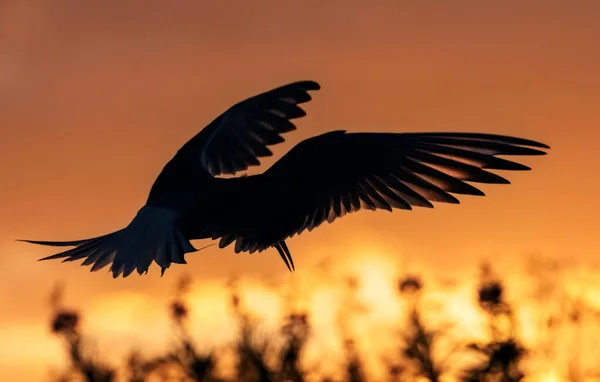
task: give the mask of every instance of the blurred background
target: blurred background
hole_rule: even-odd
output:
[[[0,381],[53,380],[101,361],[101,378],[112,378],[109,369],[128,381],[126,358],[136,348],[151,365],[151,379],[164,368],[190,371],[190,361],[215,351],[220,378],[239,378],[244,353],[267,363],[270,380],[299,380],[280,356],[298,337],[280,329],[291,322],[301,331],[300,366],[304,380],[353,380],[458,378],[470,370],[475,381],[525,377],[533,381],[588,381],[599,375],[600,285],[597,280],[600,143],[600,49],[600,4],[596,1],[377,1],[143,1],[0,1],[0,203]],[[462,204],[404,212],[360,212],[288,241],[298,271],[290,275],[274,250],[251,256],[211,247],[188,256],[188,266],[172,266],[162,278],[156,266],[146,275],[113,280],[106,271],[92,273],[74,263],[36,262],[52,252],[14,239],[67,240],[96,236],[126,226],[142,205],[157,174],[183,143],[235,102],[285,83],[306,79],[317,80],[322,86],[285,142],[273,148],[275,155],[250,173],[262,171],[300,140],[329,130],[370,131],[473,131],[514,135],[550,144],[550,156],[524,159],[534,171],[507,174],[513,185],[482,187],[487,197],[461,197]],[[486,371],[483,365],[496,363],[498,353],[511,355]],[[200,348],[192,357],[184,344],[193,342]],[[274,339],[273,349],[263,351],[264,339]],[[428,349],[430,330],[439,345]],[[184,297],[178,284],[188,274]],[[240,351],[246,337],[259,338]],[[187,352],[163,356],[182,345]],[[174,301],[186,308],[175,315]],[[410,292],[400,286],[408,279]]]

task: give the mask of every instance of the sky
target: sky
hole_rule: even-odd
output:
[[[44,374],[46,365],[56,361],[54,342],[46,335],[47,297],[56,282],[65,284],[69,303],[96,313],[96,320],[130,322],[132,328],[154,320],[161,302],[182,272],[191,273],[205,291],[234,273],[254,280],[268,277],[282,280],[309,278],[318,262],[328,258],[342,269],[375,258],[452,278],[471,272],[484,257],[508,268],[520,266],[528,255],[538,254],[584,264],[590,271],[597,265],[600,155],[600,48],[599,1],[428,1],[382,0],[378,2],[350,0],[286,2],[272,0],[242,1],[71,1],[0,1],[0,202],[0,343],[19,342],[9,353],[0,350],[0,379]],[[113,280],[106,271],[92,273],[76,264],[35,261],[51,252],[14,239],[69,240],[99,235],[125,227],[144,203],[155,177],[180,146],[231,105],[258,93],[297,80],[317,80],[323,87],[304,108],[309,115],[296,123],[299,129],[286,135],[286,142],[273,148],[275,155],[250,173],[261,172],[302,139],[331,130],[382,132],[457,131],[508,134],[543,142],[553,147],[548,156],[521,159],[534,171],[505,174],[514,184],[481,187],[487,197],[461,197],[462,205],[436,205],[435,210],[360,212],[287,241],[298,269],[290,276],[275,250],[248,257],[212,247],[188,256],[188,266],[172,266],[161,279],[155,266],[147,276]],[[220,304],[216,285],[210,301]],[[45,344],[32,353],[31,344]]]

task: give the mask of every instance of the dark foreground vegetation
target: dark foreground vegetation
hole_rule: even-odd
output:
[[[85,346],[90,336],[80,330],[80,313],[62,307],[59,295],[53,296],[54,313],[51,325],[52,332],[65,344],[66,355],[70,360],[70,367],[54,379],[60,381],[81,381],[100,382],[127,381],[131,382],[164,381],[244,382],[249,381],[351,381],[355,382],[376,380],[393,381],[438,381],[442,380],[475,381],[520,381],[525,377],[522,362],[531,350],[525,348],[516,325],[513,308],[506,300],[503,282],[487,266],[483,266],[479,284],[473,295],[488,322],[489,330],[488,340],[482,343],[467,342],[458,344],[442,356],[434,348],[446,333],[438,328],[430,328],[423,323],[420,296],[426,287],[420,277],[408,274],[397,281],[398,298],[402,298],[408,307],[406,317],[399,318],[407,321],[397,338],[397,351],[383,357],[388,376],[376,379],[370,376],[364,366],[365,361],[351,334],[344,334],[340,345],[345,351],[339,370],[330,376],[321,373],[318,366],[305,365],[301,357],[312,337],[310,312],[290,309],[281,323],[279,332],[266,335],[257,331],[257,320],[246,310],[235,283],[230,284],[230,306],[237,320],[237,341],[227,349],[218,349],[208,352],[198,350],[201,344],[188,331],[189,311],[185,296],[190,284],[190,279],[181,279],[169,308],[177,339],[173,347],[152,358],[134,352],[117,367],[104,362],[98,354],[89,352]],[[566,320],[576,326],[581,317],[581,310],[574,305],[562,312],[562,316],[551,316],[544,324],[551,328],[560,320]],[[232,356],[230,371],[226,377],[218,368],[226,351]],[[358,289],[358,279],[348,278],[344,286],[349,297]],[[456,355],[466,356],[473,361],[457,369],[453,360]],[[567,378],[572,381],[583,380],[584,376],[574,368]],[[539,285],[540,296],[549,292],[542,279]],[[275,336],[283,341],[272,341]],[[389,333],[391,338],[399,333]]]

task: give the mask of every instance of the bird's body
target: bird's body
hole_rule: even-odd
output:
[[[259,163],[258,158],[273,155],[267,146],[283,142],[282,134],[296,128],[289,120],[306,115],[298,105],[311,99],[307,91],[320,89],[316,82],[302,81],[280,87],[238,103],[217,118],[184,145],[165,166],[153,185],[146,204],[126,228],[97,238],[66,242],[27,241],[44,245],[77,247],[43,259],[64,258],[66,262],[85,258],[83,265],[92,265],[92,270],[98,270],[110,264],[114,278],[121,274],[125,277],[136,270],[142,275],[155,260],[164,271],[172,263],[185,263],[184,254],[196,250],[189,241],[208,238],[217,239],[221,248],[234,244],[236,252],[260,252],[269,248],[276,248],[288,267],[294,269],[293,262],[285,240],[297,234],[361,209],[410,209],[414,206],[433,207],[432,202],[459,203],[452,194],[484,195],[481,191],[468,183],[510,183],[505,179],[485,169],[528,170],[526,166],[500,158],[496,155],[542,155],[548,146],[531,140],[490,134],[464,133],[348,133],[344,131],[333,131],[302,141],[262,174],[238,177],[222,178],[218,175],[233,175]]]

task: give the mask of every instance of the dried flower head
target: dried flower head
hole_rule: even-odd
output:
[[[485,283],[481,285],[478,291],[478,299],[481,306],[485,308],[491,307],[495,307],[502,304],[502,300],[503,288],[502,284],[498,281],[485,282]]]
[[[177,300],[178,301],[174,301],[171,305],[171,311],[173,318],[177,321],[181,321],[187,317],[188,313],[188,309],[185,304],[181,301]]]
[[[399,281],[398,286],[400,293],[406,294],[415,293],[421,290],[423,286],[421,279],[415,275],[408,275]]]
[[[72,311],[59,311],[55,316],[52,322],[51,331],[58,334],[65,333],[74,333],[76,332],[79,320],[79,316],[76,312]]]

